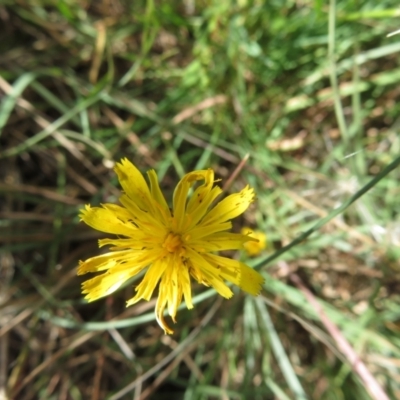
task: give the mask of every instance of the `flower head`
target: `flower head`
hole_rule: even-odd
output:
[[[117,239],[100,239],[99,246],[111,245],[110,252],[79,263],[78,275],[90,272],[102,273],[84,282],[82,288],[87,300],[92,301],[114,292],[126,281],[147,268],[143,279],[137,286],[135,296],[127,301],[127,306],[137,303],[140,299],[149,300],[158,283],[158,297],[155,310],[157,321],[167,334],[173,333],[164,320],[164,312],[166,308],[175,323],[177,310],[183,296],[189,309],[193,308],[191,290],[190,277],[207,286],[212,286],[222,297],[229,298],[234,294],[224,281],[229,281],[248,293],[256,295],[260,292],[263,279],[260,274],[242,262],[213,254],[217,251],[243,248],[243,244],[254,239],[246,235],[228,232],[232,226],[230,220],[243,213],[254,199],[254,191],[247,186],[239,193],[231,194],[214,206],[211,206],[222,191],[218,186],[214,186],[214,173],[212,169],[195,171],[185,175],[178,184],[174,192],[171,211],[160,189],[155,171],[151,170],[147,172],[150,186],[136,167],[125,158],[114,168],[124,192],[119,200],[122,205],[104,204],[100,207],[85,206],[80,213],[81,220],[93,228],[104,232],[118,235]],[[201,183],[187,199],[190,190],[197,181]]]
[[[245,243],[244,244],[244,248],[246,252],[249,256],[256,256],[260,254],[262,250],[264,250],[267,246],[267,236],[261,231],[257,230],[253,231],[250,227],[244,227],[240,230],[242,234],[247,235],[251,237],[257,239],[257,241],[249,241]]]

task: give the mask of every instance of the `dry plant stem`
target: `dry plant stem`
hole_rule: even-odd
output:
[[[205,379],[203,375],[199,368],[191,357],[189,352],[193,350],[193,345],[185,349],[182,353],[177,356],[174,360],[156,379],[151,385],[151,386],[145,389],[139,398],[139,400],[144,400],[150,396],[163,382],[170,374],[182,361],[186,363],[191,372],[195,375],[197,380]],[[179,345],[169,337],[171,336],[165,336],[162,340],[164,344],[169,344],[174,349]]]
[[[82,176],[72,168],[68,166],[67,165],[66,171],[67,175],[79,186],[92,195],[96,194],[98,192],[98,188],[87,179],[86,178]]]
[[[196,363],[193,359],[190,354],[186,353],[184,357],[183,360],[186,364],[188,368],[195,376],[197,380],[200,380],[204,378],[204,377],[200,369],[196,364]],[[166,335],[161,339],[164,344],[172,348],[170,349],[175,349],[179,344],[179,343],[175,341],[169,336]],[[189,350],[187,348],[186,352]]]
[[[97,360],[95,373],[93,381],[93,389],[91,397],[91,400],[97,400],[101,399],[100,395],[101,389],[101,379],[103,372],[105,358],[103,350]]]
[[[226,95],[218,95],[214,97],[207,98],[196,105],[187,108],[182,111],[175,116],[172,120],[172,124],[178,124],[192,117],[201,111],[212,107],[216,105],[226,103],[227,99]]]
[[[222,298],[219,298],[215,303],[196,328],[189,334],[185,340],[180,343],[177,347],[162,360],[149,370],[141,376],[111,397],[109,400],[117,400],[121,398],[131,391],[135,389],[135,387],[142,383],[153,375],[161,369],[181,353],[193,340],[209,322],[216,312],[220,306],[222,302]]]
[[[327,316],[319,303],[310,290],[302,282],[298,275],[292,274],[290,278],[295,285],[301,290],[318,314],[321,321],[327,330],[334,339],[340,351],[344,354],[351,367],[364,383],[365,387],[373,399],[378,400],[389,400],[389,398],[374,377],[370,372],[338,328]]]
[[[0,183],[0,192],[9,192],[26,193],[40,196],[46,199],[69,205],[81,205],[83,201],[76,199],[60,194],[50,190],[30,185],[23,184],[11,185],[13,184]]]
[[[96,23],[95,27],[97,31],[97,35],[94,52],[92,59],[92,64],[89,73],[89,80],[92,84],[96,84],[98,79],[99,72],[105,48],[107,35],[106,26],[101,20]]]
[[[223,187],[223,191],[227,191],[231,185],[234,180],[235,180],[237,176],[243,168],[249,158],[250,154],[248,153],[247,153],[237,166],[231,175],[226,182]]]
[[[139,398],[139,400],[144,400],[148,398],[162,383],[182,361],[186,354],[183,351],[182,353],[177,355],[177,356],[171,363],[171,364],[166,367],[149,387],[144,390]]]
[[[182,136],[184,140],[196,146],[206,149],[210,147],[210,143],[204,140],[190,134],[181,130],[178,130],[178,134]],[[214,146],[212,150],[214,154],[221,158],[234,164],[236,164],[241,161],[238,157],[221,148],[217,147]]]
[[[152,157],[151,153],[148,147],[142,142],[137,134],[131,130],[131,126],[134,122],[134,118],[132,117],[126,121],[122,120],[111,108],[105,106],[102,109],[104,113],[109,119],[119,132],[121,135],[125,137],[136,150],[145,160],[148,165],[155,168],[156,162]]]

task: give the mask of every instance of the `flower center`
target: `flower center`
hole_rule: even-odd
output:
[[[180,235],[170,232],[165,239],[163,246],[168,252],[172,253],[177,252],[181,252],[182,248],[182,243]]]

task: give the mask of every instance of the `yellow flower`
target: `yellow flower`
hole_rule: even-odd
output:
[[[246,186],[241,192],[230,195],[212,207],[212,203],[222,192],[221,188],[214,186],[214,173],[212,169],[195,171],[187,174],[180,180],[173,194],[173,211],[171,211],[160,189],[155,171],[147,171],[150,187],[136,167],[125,158],[114,168],[124,192],[119,200],[122,205],[104,204],[100,207],[91,207],[87,205],[81,210],[80,217],[85,223],[97,230],[118,235],[117,238],[99,240],[99,246],[112,245],[109,253],[90,258],[79,265],[78,275],[90,272],[101,272],[101,274],[83,283],[82,290],[89,302],[114,292],[126,281],[147,268],[144,278],[136,288],[136,295],[126,302],[128,307],[142,299],[149,300],[159,282],[158,297],[155,309],[156,319],[167,334],[173,333],[166,323],[163,315],[166,308],[175,323],[177,310],[184,296],[188,310],[193,308],[191,291],[190,276],[200,283],[212,287],[225,298],[230,298],[233,294],[230,288],[226,285],[225,280],[233,283],[246,292],[256,296],[260,292],[263,279],[259,273],[241,262],[216,255],[216,251],[242,248],[244,243],[255,239],[246,235],[227,232],[233,227],[230,220],[243,213],[254,199],[254,190]],[[188,200],[189,189],[198,181],[204,182],[196,188]]]
[[[252,229],[248,227],[245,227],[241,229],[241,233],[244,235],[248,235],[252,238],[257,239],[257,241],[251,241],[244,243],[244,247],[246,252],[249,256],[254,256],[258,255],[261,251],[265,249],[267,245],[267,237],[263,232],[256,230],[257,231],[252,231]]]

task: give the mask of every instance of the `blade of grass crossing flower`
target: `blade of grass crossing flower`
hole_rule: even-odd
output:
[[[261,299],[255,299],[255,301],[259,310],[263,324],[268,334],[272,349],[282,372],[289,386],[293,393],[296,400],[303,400],[307,399],[306,394],[291,364],[273,324],[266,306]]]

